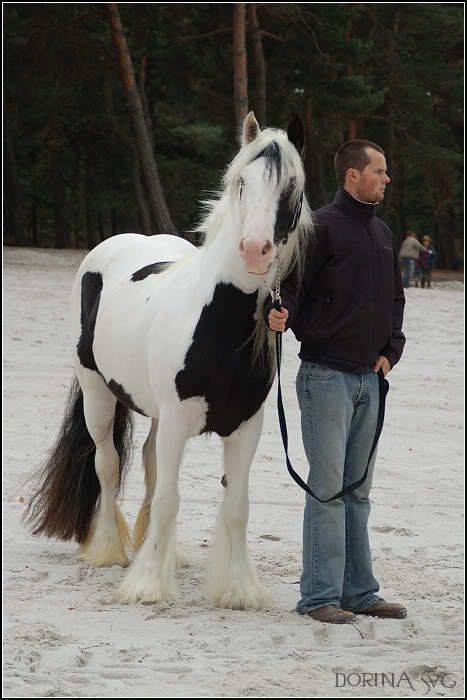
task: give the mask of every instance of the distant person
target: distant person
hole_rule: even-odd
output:
[[[436,263],[436,252],[434,248],[431,244],[431,238],[429,235],[425,235],[422,240],[424,246],[429,252],[419,252],[419,267],[421,275],[421,288],[431,288],[432,275],[432,271]]]
[[[399,252],[399,257],[404,265],[402,282],[404,288],[408,288],[411,280],[415,278],[416,265],[419,259],[419,253],[424,252],[431,256],[427,248],[422,245],[418,240],[415,231],[407,230],[405,239],[403,242]]]

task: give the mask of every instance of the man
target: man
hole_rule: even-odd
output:
[[[297,392],[301,413],[303,443],[310,466],[308,485],[320,499],[327,499],[361,478],[366,468],[376,429],[379,399],[378,369],[386,375],[400,358],[406,340],[401,330],[405,302],[397,253],[393,244],[391,231],[375,214],[376,205],[384,199],[385,189],[389,181],[384,153],[378,145],[363,139],[346,142],[336,153],[334,164],[339,187],[333,203],[315,212],[315,239],[308,252],[305,272],[300,286],[292,275],[283,282],[281,289],[282,304],[280,312],[272,308],[272,301],[265,302],[265,315],[272,330],[282,332],[290,326],[301,345],[301,364],[297,377]],[[398,603],[388,603],[378,596],[379,585],[373,574],[368,532],[369,498],[375,461],[374,453],[365,482],[350,494],[328,503],[322,503],[307,495],[304,518],[303,570],[300,583],[301,597],[296,610],[322,622],[345,623],[356,621],[356,614],[388,618],[406,618],[406,608]]]

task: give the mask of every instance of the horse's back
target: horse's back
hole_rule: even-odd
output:
[[[163,234],[148,236],[138,234],[129,233],[117,235],[105,240],[93,249],[84,259],[78,273],[79,279],[88,271],[99,273],[108,279],[118,280],[121,275],[127,276],[137,274],[139,270],[150,265],[177,261],[192,254],[196,249],[191,243],[178,236]]]
[[[190,257],[196,250],[195,246],[184,239],[174,235],[158,234],[151,236],[129,233],[115,236],[105,240],[89,252],[82,262],[77,274],[72,291],[71,300],[73,335],[79,332],[83,314],[83,303],[93,307],[98,295],[102,302],[102,291],[113,303],[118,303],[121,297],[127,298],[141,287],[133,282],[140,282],[165,270],[169,264]]]

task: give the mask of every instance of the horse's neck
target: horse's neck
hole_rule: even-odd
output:
[[[256,277],[245,272],[242,260],[238,251],[238,231],[235,231],[235,218],[229,218],[220,228],[216,236],[203,252],[203,258],[201,266],[202,277],[214,279],[214,286],[219,283],[231,284],[246,294],[252,294],[262,286]]]

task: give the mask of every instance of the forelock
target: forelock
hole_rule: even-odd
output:
[[[289,140],[287,134],[282,130],[269,128],[262,131],[254,141],[242,147],[229,166],[223,179],[224,188],[228,189],[235,185],[243,169],[250,163],[262,157],[266,159],[265,165],[270,174],[275,173],[277,178],[278,189],[283,190],[290,187],[290,183],[293,177],[294,189],[292,196],[293,200],[299,199],[304,189],[305,177],[302,162],[296,148]]]

